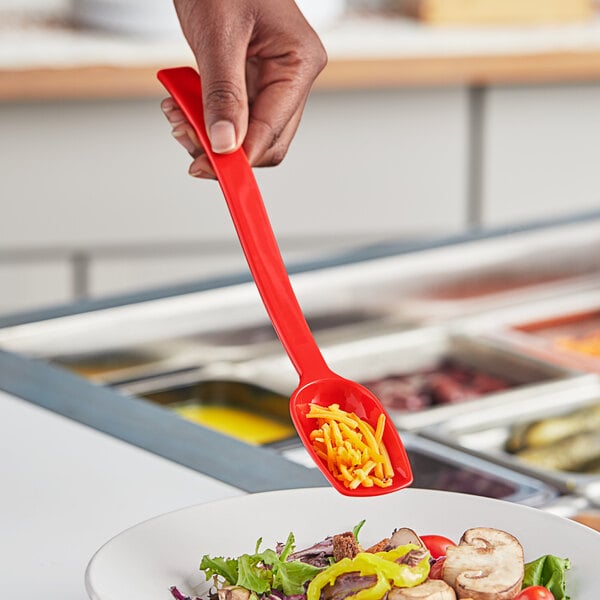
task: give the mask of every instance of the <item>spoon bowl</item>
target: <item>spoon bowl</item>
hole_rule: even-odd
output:
[[[190,66],[159,70],[158,78],[177,103],[193,128],[213,168],[222,190],[253,278],[275,330],[282,344],[300,377],[300,383],[290,399],[290,413],[301,440],[318,467],[334,488],[346,496],[371,496],[389,493],[404,488],[412,483],[413,477],[407,454],[396,429],[376,397],[364,387],[332,372],[325,362],[311,332],[294,293],[253,173],[243,149],[227,154],[217,154],[212,151],[203,116],[201,83],[198,75]],[[349,488],[334,476],[327,464],[315,451],[311,434],[318,426],[315,418],[307,418],[311,404],[327,407],[337,404],[341,410],[352,413],[375,429],[381,414],[386,416],[381,439],[389,456],[393,471],[391,485]]]
[[[317,379],[298,386],[290,398],[290,413],[296,430],[307,451],[330,483],[342,494],[353,496],[371,496],[389,493],[404,488],[412,483],[412,473],[405,449],[392,422],[382,407],[380,401],[365,387],[355,382],[342,377],[332,372],[329,378]],[[382,412],[386,417],[383,439],[394,470],[392,484],[386,488],[360,486],[354,489],[348,488],[341,484],[327,467],[322,458],[317,455],[310,436],[315,429],[315,419],[306,418],[312,404],[327,407],[337,403],[343,410],[356,416],[374,427]]]

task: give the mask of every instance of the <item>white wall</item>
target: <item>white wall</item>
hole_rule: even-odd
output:
[[[0,163],[2,167],[0,190],[5,215],[0,221],[0,253],[17,250],[38,251],[39,257],[31,260],[31,276],[23,269],[21,285],[1,285],[7,291],[0,300],[0,311],[18,310],[35,303],[35,285],[40,285],[39,303],[64,300],[65,284],[62,277],[39,278],[39,269],[55,268],[58,256],[67,266],[73,252],[89,255],[89,292],[102,295],[245,269],[226,208],[216,183],[191,179],[186,173],[190,159],[169,135],[169,128],[155,101],[136,101],[47,102],[0,105]],[[281,167],[256,171],[276,231],[288,260],[317,256],[385,237],[412,237],[445,233],[463,228],[465,211],[467,95],[463,89],[401,90],[314,94],[290,153]],[[181,245],[196,247],[182,255]]]
[[[280,167],[256,171],[286,261],[326,256],[382,238],[430,237],[464,230],[471,215],[480,214],[483,225],[501,225],[568,214],[600,207],[600,175],[596,164],[600,143],[600,85],[494,87],[479,95],[483,121],[473,136],[469,90],[460,88],[381,90],[313,93],[288,157]],[[132,101],[83,101],[0,104],[0,195],[3,210],[0,225],[0,314],[70,300],[75,293],[101,296],[247,270],[217,183],[191,179],[186,173],[190,159],[170,135],[156,99]],[[471,197],[467,181],[480,163],[481,197]],[[481,139],[480,159],[470,163],[471,139]]]
[[[484,159],[482,212],[485,224],[495,225],[561,215],[570,211],[600,209],[600,169],[598,161],[600,154],[600,84],[585,85],[520,87],[497,87],[486,92],[485,150]]]
[[[48,14],[64,14],[70,10],[72,4],[72,0],[0,0],[0,11],[17,12],[20,14],[26,11],[30,11],[37,14],[41,13]]]

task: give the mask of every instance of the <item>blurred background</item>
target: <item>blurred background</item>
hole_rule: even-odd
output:
[[[298,4],[323,39],[331,61],[317,83],[289,155],[280,167],[256,172],[287,263],[304,261],[387,240],[427,240],[471,230],[566,216],[599,208],[600,174],[597,163],[600,147],[600,20],[592,0],[524,0],[518,4],[496,0],[304,0]],[[244,271],[246,267],[217,184],[188,177],[189,158],[172,138],[158,104],[164,95],[153,74],[160,68],[193,62],[179,29],[169,0],[0,0],[0,148],[2,215],[0,219],[0,315],[77,300],[120,294]]]

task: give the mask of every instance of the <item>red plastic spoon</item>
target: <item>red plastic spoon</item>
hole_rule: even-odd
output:
[[[324,461],[315,454],[309,435],[316,428],[316,420],[305,417],[312,402],[326,407],[337,403],[343,411],[352,412],[375,428],[379,416],[385,412],[377,398],[365,388],[332,372],[326,364],[309,328],[294,293],[254,176],[244,151],[240,149],[230,154],[216,154],[211,151],[203,116],[200,76],[190,67],[181,67],[159,71],[158,78],[177,103],[194,129],[214,170],[224,195],[251,272],[276,332],[299,376],[300,381],[290,400],[290,410],[293,422],[305,447],[325,476],[340,493],[350,496],[375,496],[396,491],[411,484],[413,477],[407,454],[395,428],[387,415],[382,439],[388,452],[394,472],[391,485],[387,487],[366,487],[348,488],[332,475]]]

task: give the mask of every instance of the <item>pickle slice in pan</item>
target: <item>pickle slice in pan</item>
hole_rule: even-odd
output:
[[[587,474],[600,474],[600,456],[598,456],[593,459],[585,463],[582,467],[581,472]]]
[[[516,455],[521,459],[538,467],[553,470],[580,472],[587,463],[600,457],[600,431],[594,431],[576,434],[541,448],[531,448],[520,451]]]
[[[529,424],[516,427],[512,432],[506,444],[506,449],[510,452],[516,452],[527,449],[541,448],[565,438],[581,433],[595,431],[600,431],[600,402],[592,406],[580,409],[566,415],[539,420]]]

